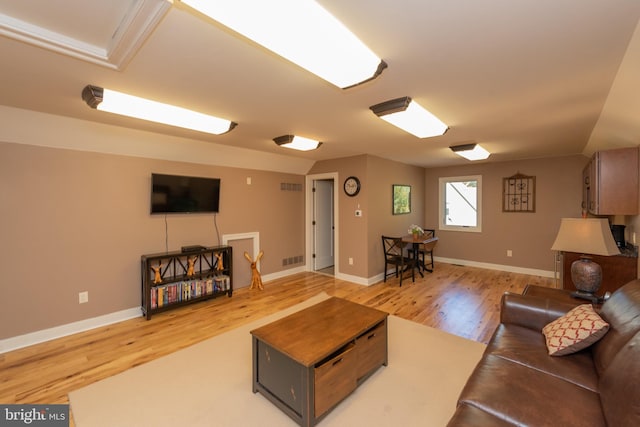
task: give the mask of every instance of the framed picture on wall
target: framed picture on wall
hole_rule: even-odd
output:
[[[393,215],[403,214],[407,214],[411,212],[411,186],[406,185],[392,184],[393,204]]]

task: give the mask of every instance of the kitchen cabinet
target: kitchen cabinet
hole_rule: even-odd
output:
[[[583,172],[583,196],[582,209],[594,215],[637,215],[639,211],[639,154],[638,147],[633,147],[595,152]]]

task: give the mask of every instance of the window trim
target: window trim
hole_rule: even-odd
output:
[[[482,232],[482,175],[470,175],[466,176],[439,177],[439,207],[438,211],[439,221],[439,229],[449,231],[476,232]],[[451,182],[470,181],[477,181],[477,226],[457,226],[445,224],[445,192],[446,184]]]

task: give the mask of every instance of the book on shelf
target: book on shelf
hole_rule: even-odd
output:
[[[217,292],[221,292],[228,291],[230,287],[230,278],[226,275],[217,275],[217,276],[201,279],[194,279],[154,286],[150,290],[150,304],[152,309],[159,308],[167,305],[202,297],[212,295]]]

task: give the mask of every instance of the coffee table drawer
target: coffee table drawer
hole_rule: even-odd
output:
[[[357,361],[357,378],[359,379],[386,362],[387,352],[387,329],[386,320],[381,322],[365,333],[360,336],[356,339]]]
[[[323,414],[349,394],[357,387],[356,369],[357,363],[357,356],[355,351],[355,347],[351,344],[341,352],[315,368],[315,416],[317,417]]]
[[[302,383],[305,370],[303,366],[297,363],[279,351],[268,345],[262,342],[258,341],[257,370],[257,377],[258,383],[264,387],[270,392],[298,414],[302,414],[303,396],[304,391]]]

